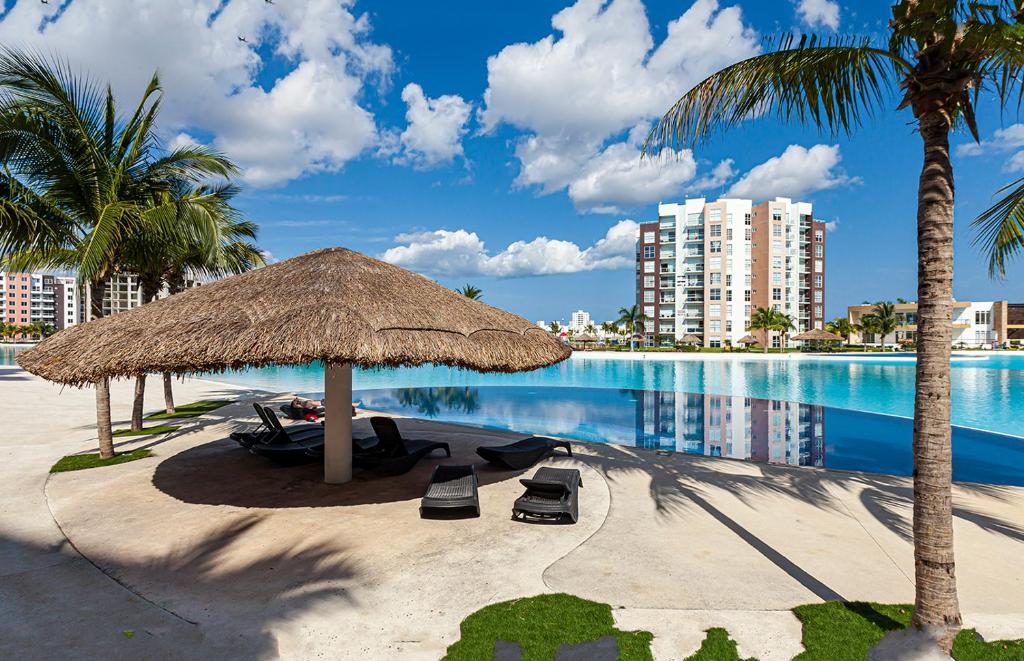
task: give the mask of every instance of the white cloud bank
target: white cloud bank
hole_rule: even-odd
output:
[[[81,0],[70,2],[19,0],[0,22],[0,42],[59,54],[79,69],[110,81],[127,112],[133,107],[153,71],[159,69],[165,92],[160,125],[177,144],[186,144],[198,135],[212,135],[213,144],[243,165],[245,180],[256,185],[277,185],[309,173],[337,171],[379,140],[373,115],[361,103],[367,87],[385,84],[393,69],[391,49],[370,41],[368,19],[352,13],[353,0],[310,0],[303,2],[222,2],[215,0]],[[267,52],[290,66],[274,81],[260,80]]]
[[[452,161],[464,155],[462,140],[467,131],[467,125],[473,106],[458,95],[445,95],[435,98],[426,97],[421,87],[413,82],[403,89],[401,97],[408,107],[406,115],[408,125],[398,138],[402,153],[395,158],[399,162],[409,162],[420,168],[429,168]]]
[[[838,3],[833,0],[798,0],[796,7],[797,14],[804,23],[810,27],[827,27],[834,31],[838,30],[840,23],[840,8]]]
[[[982,154],[1015,152],[1009,158],[1004,165],[1003,170],[1011,173],[1024,171],[1024,123],[1017,123],[1004,128],[994,131],[992,138],[976,143],[968,143],[959,145],[956,149],[957,156],[977,156]]]
[[[841,156],[838,144],[832,146],[820,144],[808,149],[799,145],[791,145],[779,156],[771,158],[753,168],[731,186],[727,193],[729,197],[749,198],[756,201],[781,196],[799,199],[813,192],[861,183],[859,178],[849,176],[840,168]]]
[[[452,231],[440,230],[403,234],[395,237],[396,242],[403,244],[390,249],[381,254],[381,259],[412,270],[437,276],[479,276],[512,277],[574,273],[584,271],[632,268],[635,262],[635,240],[638,224],[631,220],[621,220],[609,229],[604,237],[591,246],[583,248],[573,242],[539,237],[530,241],[516,241],[497,253],[491,254],[477,234],[463,229]]]
[[[643,3],[639,0],[581,0],[554,15],[551,23],[556,32],[536,42],[511,44],[487,60],[488,84],[480,117],[485,132],[507,123],[526,132],[514,149],[521,167],[515,184],[549,193],[567,188],[578,209],[605,210],[648,203],[678,195],[697,172],[692,152],[682,152],[655,164],[639,164],[638,136],[647,121],[662,114],[683,92],[717,69],[759,52],[757,33],[744,25],[739,7],[720,8],[717,0],[697,0],[685,13],[669,23],[665,39],[655,46]],[[630,138],[623,142],[607,143],[630,129]]]

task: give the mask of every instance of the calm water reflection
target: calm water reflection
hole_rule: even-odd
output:
[[[370,409],[531,434],[562,436],[581,440],[761,462],[909,475],[912,467],[912,423],[909,419],[785,401],[751,397],[627,389],[487,386],[477,387],[406,388],[357,391],[354,396]],[[954,480],[1024,486],[1024,444],[1017,438],[957,427],[953,434]]]

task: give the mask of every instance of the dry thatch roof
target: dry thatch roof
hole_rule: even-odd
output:
[[[686,334],[681,338],[681,342],[688,344],[695,343],[701,343],[704,341],[701,337],[694,334]]]
[[[582,334],[580,335],[573,336],[572,341],[580,343],[589,343],[598,342],[597,338],[591,335],[587,334]]]
[[[737,343],[746,345],[751,344],[758,344],[758,339],[752,335],[748,334],[741,338]]]
[[[818,329],[812,329],[794,336],[791,339],[795,341],[841,341],[842,337],[826,331]]]
[[[492,372],[526,371],[556,363],[570,356],[569,347],[523,318],[466,297],[414,273],[343,248],[330,247],[206,285],[134,309],[59,332],[18,357],[20,366],[51,381],[74,385],[95,382],[104,377],[126,377],[157,370],[181,373],[217,371],[272,364],[304,364],[320,360],[352,363],[363,367],[414,365],[432,363]]]

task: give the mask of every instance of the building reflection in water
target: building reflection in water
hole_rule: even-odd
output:
[[[825,465],[825,422],[824,407],[776,400],[730,396],[636,390],[630,393],[635,397],[636,417],[636,447],[783,464],[820,467]]]

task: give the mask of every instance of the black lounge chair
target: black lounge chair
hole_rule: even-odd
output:
[[[478,480],[474,465],[438,465],[434,469],[426,492],[421,501],[420,512],[422,518],[434,515],[452,515],[469,510],[473,516],[480,516],[480,509],[478,491]]]
[[[513,509],[513,518],[561,520],[567,518],[573,523],[578,522],[578,489],[583,486],[580,472],[576,469],[565,469],[541,467],[532,479],[519,480],[526,488],[524,494],[515,501]]]
[[[278,428],[283,428],[279,422],[270,418],[273,412],[257,403],[253,403],[254,408],[261,422],[257,427],[250,431],[233,432],[229,436],[247,450],[255,443],[287,442],[287,437],[280,432]],[[322,425],[296,425],[288,428],[289,433],[305,435],[318,429],[322,431]]]
[[[259,438],[253,440],[248,446],[250,452],[266,457],[278,463],[293,463],[322,457],[324,442],[324,426],[319,424],[295,425],[284,427],[273,410],[257,403],[254,406],[268,432]]]
[[[447,456],[452,457],[448,443],[416,439],[403,439],[394,420],[386,417],[372,417],[370,421],[378,440],[377,445],[367,448],[367,452],[354,455],[354,465],[387,475],[397,475],[406,473],[413,468],[418,461],[436,449],[443,449]]]
[[[560,447],[565,449],[569,457],[573,455],[570,442],[538,437],[531,437],[507,445],[499,446],[483,446],[476,449],[477,454],[488,462],[500,465],[512,470],[518,470],[528,468],[544,457],[553,454],[556,448]]]

